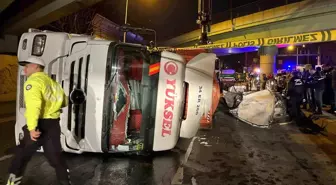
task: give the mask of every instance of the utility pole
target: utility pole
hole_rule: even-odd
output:
[[[321,65],[321,55],[320,46],[318,46],[318,52],[317,65]]]
[[[199,44],[203,45],[206,44],[210,43],[210,41],[208,37],[208,33],[210,32],[211,19],[212,9],[212,0],[198,0],[198,18],[196,22],[200,25],[201,29],[201,32]]]
[[[125,13],[125,19],[124,17],[125,21],[125,25],[127,25],[127,21],[128,11],[128,0],[126,0]],[[127,31],[124,31],[123,40],[124,44],[126,41]]]

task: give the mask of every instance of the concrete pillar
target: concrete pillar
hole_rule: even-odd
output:
[[[259,48],[260,62],[260,73],[263,74],[269,75],[270,74],[274,74],[276,69],[276,55],[278,51],[278,48],[275,46],[263,46]]]
[[[318,54],[317,61],[317,65],[321,65],[321,57],[320,46],[318,46]]]

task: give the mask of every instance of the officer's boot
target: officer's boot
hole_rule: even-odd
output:
[[[14,174],[10,174],[8,180],[7,179],[7,184],[5,185],[17,185],[21,184],[21,182],[22,176],[18,177]]]

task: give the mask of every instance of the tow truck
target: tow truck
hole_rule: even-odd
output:
[[[187,63],[181,55],[172,52],[164,51],[150,52],[146,46],[107,40],[97,39],[91,36],[30,29],[21,36],[18,48],[18,61],[24,61],[31,56],[39,57],[46,62],[45,72],[53,79],[61,84],[69,100],[68,106],[62,109],[62,113],[60,118],[62,147],[65,152],[80,154],[84,152],[109,153],[125,152],[164,151],[174,148],[179,138],[190,138],[194,137],[200,125],[201,117],[209,113],[212,103],[212,94],[215,63],[217,59],[216,55],[212,53],[200,53]],[[23,84],[27,80],[20,65],[18,74],[17,109],[15,131],[16,142],[18,145],[23,137],[22,127],[26,124],[24,116],[25,108],[23,93]],[[39,151],[43,151],[42,147]]]

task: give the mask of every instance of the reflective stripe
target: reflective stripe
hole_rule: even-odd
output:
[[[46,88],[44,95],[44,98],[48,100],[48,101],[55,102],[63,101],[63,92],[62,94],[59,92],[62,92],[62,89],[59,84],[53,84],[51,85],[47,85]],[[53,93],[54,91],[54,95]]]
[[[24,88],[24,96],[25,100],[26,110],[25,116],[27,121],[28,130],[32,130],[36,128],[38,119],[43,118],[52,118],[56,119],[60,117],[60,111],[62,107],[66,106],[67,102],[66,98],[67,98],[60,84],[59,84],[48,76],[48,75],[42,72],[38,72],[31,75],[25,83],[25,87],[30,86],[29,88]]]
[[[10,174],[9,178],[6,185],[17,185],[21,184],[22,175],[21,177],[16,177],[16,175],[12,174]]]

